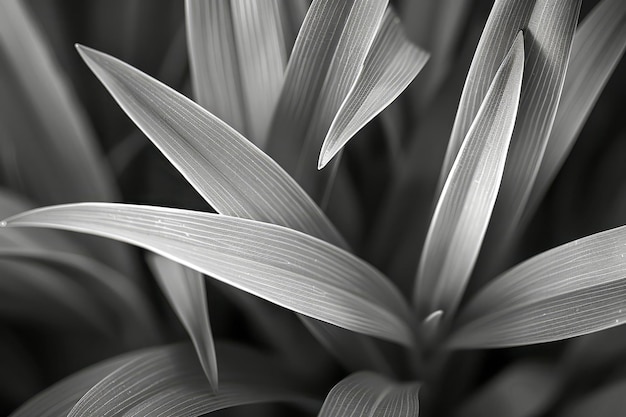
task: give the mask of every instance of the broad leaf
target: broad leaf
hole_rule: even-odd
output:
[[[109,237],[140,246],[288,309],[351,330],[409,345],[413,342],[409,309],[401,295],[387,279],[372,267],[346,251],[311,236],[280,226],[250,220],[194,211],[156,207],[101,203],[85,203],[33,210],[7,220],[5,224],[12,226],[34,226],[59,228]]]
[[[325,136],[337,112],[354,85],[363,68],[363,64],[370,49],[383,17],[388,0],[315,0],[310,7],[297,39],[285,73],[285,81],[270,130],[268,153],[302,184],[314,198],[319,199],[323,192],[316,179],[318,154]]]
[[[205,376],[190,347],[185,345],[171,345],[150,350],[118,368],[95,385],[81,398],[68,415],[72,417],[96,415],[101,416],[150,416],[173,415],[184,417],[200,416],[218,410],[242,405],[267,402],[303,402],[307,399],[288,390],[257,382],[248,383],[243,377],[249,373],[239,371],[238,363],[231,363],[220,369],[223,376],[223,381],[218,392],[213,393]]]
[[[79,51],[87,63],[130,117],[207,201],[220,213],[240,217],[275,223],[303,231],[336,244],[342,242],[342,238],[321,211],[298,185],[270,158],[225,123],[182,95],[117,59],[91,49],[79,46]]]
[[[429,56],[426,52],[410,43],[404,34],[401,23],[390,7],[385,14],[383,21],[368,55],[363,65],[363,69],[354,87],[342,104],[329,129],[323,143],[319,158],[318,168],[323,168],[345,145],[352,137],[356,133],[395,99],[404,90],[423,68]]]
[[[420,387],[420,383],[396,383],[376,374],[368,372],[362,372],[351,375],[340,382],[330,391],[318,416],[323,417],[362,416],[379,417],[415,417],[419,415],[419,402],[418,395]]]
[[[524,37],[520,32],[496,74],[482,105],[460,148],[437,204],[423,250],[417,277],[414,299],[421,318],[439,310],[449,318],[453,316],[463,293],[477,257],[497,196],[518,108],[524,67]]]
[[[626,317],[626,226],[582,238],[558,247],[529,259],[501,275],[481,291],[471,301],[459,318],[460,327],[451,335],[450,346],[458,348],[481,348],[523,345],[553,341],[586,334],[616,326],[623,323]]]
[[[272,115],[282,86],[284,68],[287,61],[280,12],[283,2],[276,0],[263,0],[251,2],[246,0],[208,1],[199,0],[186,0],[187,26],[191,68],[196,99],[201,105],[261,147],[265,142]]]
[[[626,49],[626,2],[619,0],[604,0],[595,7],[585,19],[576,32],[572,47],[572,53],[560,103],[555,118],[554,124],[530,199],[527,215],[531,215],[559,170],[574,144],[576,139],[600,94]]]
[[[148,262],[155,274],[156,279],[169,301],[172,307],[183,324],[191,339],[205,374],[213,390],[217,391],[218,385],[218,369],[214,343],[210,324],[204,276],[200,273],[168,259],[160,256],[153,255],[148,257]]]

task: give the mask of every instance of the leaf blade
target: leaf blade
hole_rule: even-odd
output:
[[[400,21],[391,8],[388,8],[380,28],[375,38],[353,90],[347,96],[335,116],[322,145],[318,163],[318,169],[323,168],[357,132],[399,96],[402,92],[419,73],[429,59],[429,54],[418,47],[411,44],[404,34]]]
[[[293,311],[355,331],[388,339],[406,345],[412,345],[412,333],[408,324],[411,320],[407,305],[395,287],[375,269],[351,254],[316,238],[284,227],[245,219],[193,211],[158,207],[105,203],[85,203],[45,208],[31,211],[6,220],[8,226],[34,226],[59,228],[104,236],[140,246]]]
[[[218,368],[214,342],[210,323],[204,275],[161,256],[152,255],[147,258],[148,263],[155,275],[156,280],[191,338],[193,345],[203,370],[213,390],[218,391]]]
[[[405,416],[410,417],[419,415],[419,404],[418,395],[420,383],[397,384],[372,372],[360,372],[349,376],[335,385],[326,398],[318,417],[336,417],[348,415],[357,415],[377,417]]]
[[[515,123],[520,98],[524,66],[524,37],[520,31],[498,71],[457,155],[436,207],[422,253],[414,293],[414,301],[420,315],[424,318],[437,311],[443,311],[447,320],[454,314],[470,276],[489,222],[501,182],[508,150]]]
[[[626,227],[619,227],[571,242],[531,258],[501,275],[477,294],[460,315],[458,329],[451,334],[450,346],[462,348],[515,346],[553,341],[582,335],[617,326],[626,319],[626,303],[624,299],[626,284],[623,279],[626,266],[624,249],[626,245]]]

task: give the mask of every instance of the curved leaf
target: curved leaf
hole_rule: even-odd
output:
[[[563,89],[563,94],[556,114],[553,128],[537,176],[537,180],[533,189],[526,215],[532,215],[532,211],[536,208],[575,143],[576,139],[600,94],[626,49],[626,2],[619,0],[604,0],[597,5],[581,24],[575,34],[569,66]]]
[[[284,68],[287,60],[281,24],[281,12],[282,2],[275,0],[263,0],[251,2],[246,0],[212,1],[186,0],[187,28],[191,67],[195,96],[201,105],[261,147],[265,143],[267,132],[282,86]]]
[[[329,129],[323,143],[318,162],[318,169],[323,168],[345,145],[357,132],[400,95],[423,68],[429,57],[428,53],[410,43],[404,34],[401,23],[391,8],[388,8],[370,51],[363,65],[363,69],[355,85],[342,104]]]
[[[491,245],[501,245],[502,235],[508,242],[511,233],[517,225],[528,201],[553,123],[562,89],[570,53],[573,36],[577,23],[581,0],[498,0],[494,4],[472,62],[461,98],[442,172],[440,184],[445,180],[460,147],[462,140],[474,119],[498,64],[519,30],[523,28],[526,41],[526,65],[529,70],[525,72],[522,95],[498,203],[494,210],[491,229],[498,232],[487,237]]]
[[[529,259],[506,272],[488,285],[474,297],[459,318],[460,326],[451,336],[450,346],[460,348],[484,348],[523,345],[553,341],[586,334],[616,326],[623,323],[626,317],[626,225],[583,238],[558,247]]]
[[[269,135],[268,152],[285,170],[294,176],[315,199],[320,199],[322,190],[317,190],[317,161],[321,145],[335,116],[360,74],[365,60],[380,26],[388,0],[315,0],[309,9],[300,31],[286,69],[284,86],[274,115]]]
[[[473,268],[496,200],[518,108],[524,67],[524,39],[521,31],[496,74],[483,103],[457,155],[436,207],[421,257],[415,289],[414,300],[421,317],[425,318],[433,312],[442,311],[445,316],[452,317],[455,312]]]
[[[420,383],[410,383],[400,384],[392,382],[386,378],[370,372],[362,372],[351,375],[338,383],[329,393],[320,412],[317,417],[367,416],[372,417],[415,417],[419,415],[419,402],[418,395],[420,387]]]
[[[152,255],[147,258],[148,262],[152,269],[159,284],[177,315],[183,324],[191,339],[205,374],[214,391],[218,390],[218,369],[214,343],[210,324],[204,276],[198,272],[161,256]]]
[[[122,415],[127,416],[154,416],[171,415],[192,417],[235,406],[266,402],[297,402],[307,401],[303,397],[285,389],[256,382],[250,383],[240,377],[242,373],[221,372],[224,377],[219,391],[213,393],[190,347],[185,345],[174,345],[156,348],[146,352],[115,370],[95,385],[81,398],[68,415],[72,417],[97,415],[102,417]]]
[[[83,58],[128,115],[206,200],[220,213],[284,225],[336,243],[344,241],[334,227],[302,189],[270,158],[226,124],[187,98],[132,67],[110,56],[82,46],[77,47]]]
[[[140,246],[279,305],[305,315],[351,330],[379,337],[407,345],[412,345],[411,315],[403,298],[386,278],[372,267],[344,250],[305,234],[279,226],[256,221],[194,211],[156,207],[100,203],[86,203],[37,209],[8,219],[4,225],[50,227],[83,232],[109,237]]]

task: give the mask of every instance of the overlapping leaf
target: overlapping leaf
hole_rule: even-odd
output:
[[[192,417],[235,406],[267,402],[280,402],[309,403],[307,399],[288,390],[257,382],[249,383],[241,377],[247,374],[235,363],[221,365],[223,380],[219,392],[211,392],[210,386],[190,347],[185,345],[172,345],[149,350],[118,368],[95,385],[81,398],[68,415],[72,417],[97,415],[102,416],[156,416],[171,415]],[[241,364],[247,364],[240,358]]]
[[[40,32],[23,3],[17,0],[8,0],[0,3],[0,120],[0,169],[7,184],[41,204],[54,204],[81,201],[111,201],[117,199],[117,193],[112,176],[96,147],[96,140],[85,115]],[[96,242],[83,236],[80,244],[91,251],[93,255],[132,277],[135,271],[128,253],[113,242]]]
[[[84,47],[78,47],[82,56],[129,116],[168,158],[194,187],[218,212],[229,215],[276,223],[320,237],[334,243],[342,243],[342,238],[321,211],[306,194],[275,162],[226,124],[190,100],[141,72],[110,56]]]
[[[385,14],[383,21],[368,55],[363,65],[363,69],[355,85],[342,104],[325,137],[319,157],[318,168],[324,167],[350,139],[353,135],[386,107],[402,92],[417,75],[424,66],[429,57],[428,53],[410,43],[404,34],[400,21],[393,11],[389,8]]]
[[[353,374],[341,381],[330,391],[318,416],[323,417],[362,416],[379,417],[415,417],[419,415],[419,395],[420,383],[409,383],[399,384],[371,372],[361,372]]]
[[[422,253],[415,290],[414,299],[420,315],[424,318],[436,311],[443,311],[444,315],[453,315],[459,302],[476,260],[498,193],[508,149],[516,118],[521,90],[524,65],[524,38],[520,31],[496,75],[481,107],[461,147],[445,184],[435,211]]]
[[[218,1],[186,0],[187,26],[191,68],[196,99],[201,105],[261,147],[265,142],[272,115],[282,87],[284,67],[287,60],[281,18],[282,2],[275,0],[248,1],[242,0]]]
[[[204,277],[201,273],[160,256],[149,256],[148,261],[158,282],[176,313],[183,324],[191,339],[205,374],[212,388],[217,391],[218,383],[218,369],[214,343],[210,324]]]
[[[156,207],[101,203],[85,203],[44,208],[24,213],[7,220],[7,225],[50,227],[84,232],[113,238],[140,246],[279,305],[308,316],[351,330],[409,345],[413,342],[408,308],[403,298],[386,278],[372,267],[344,250],[305,234],[279,226],[250,220],[200,212]]]
[[[527,0],[523,1],[509,0],[500,0],[495,2],[474,57],[461,98],[442,172],[440,184],[445,180],[461,145],[461,141],[474,119],[498,64],[518,31],[522,28],[528,41],[526,47],[526,65],[529,70],[525,73],[523,92],[499,199],[493,214],[494,230],[506,239],[518,222],[529,197],[553,123],[562,88],[581,2],[580,0]]]
[[[451,335],[450,346],[466,348],[514,346],[553,341],[586,334],[616,326],[623,323],[626,317],[626,226],[584,237],[531,258],[506,272],[483,289],[470,303],[460,316],[460,327]]]
[[[318,189],[316,177],[318,153],[324,138],[335,116],[360,74],[365,60],[381,23],[388,1],[384,0],[342,1],[335,0],[327,1],[315,0],[310,7],[297,39],[286,69],[284,86],[274,115],[268,143],[268,153],[299,181],[314,198],[320,197],[324,190]]]
[[[530,199],[527,214],[531,215],[533,210],[538,204],[566,158],[601,92],[626,49],[626,2],[619,0],[605,0],[597,5],[576,31],[572,47],[572,52],[561,99],[550,136]]]

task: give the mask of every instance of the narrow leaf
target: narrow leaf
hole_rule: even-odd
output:
[[[518,108],[524,67],[524,38],[521,31],[496,74],[482,105],[460,148],[436,207],[421,257],[414,297],[420,315],[423,319],[435,311],[442,311],[449,318],[454,314],[467,283],[479,252],[497,196]]]
[[[212,1],[186,0],[187,26],[191,65],[195,96],[201,105],[261,147],[265,142],[268,128],[282,86],[284,69],[287,59],[282,31],[280,10],[282,2],[275,0],[248,1],[244,0]]]
[[[626,315],[626,225],[574,241],[538,255],[520,264],[503,274],[478,293],[459,317],[460,327],[451,335],[450,346],[460,348],[516,346],[553,341],[586,334],[623,324]]]
[[[137,245],[291,310],[347,329],[379,337],[407,345],[412,345],[412,332],[410,328],[410,314],[403,298],[386,278],[372,267],[346,251],[311,236],[280,226],[244,219],[193,211],[157,207],[102,203],[85,203],[38,209],[16,216],[6,221],[6,225],[50,227],[101,235]]]
[[[316,190],[317,161],[320,147],[336,114],[362,71],[363,64],[370,49],[383,17],[388,1],[384,0],[335,0],[329,1],[315,0],[310,7],[297,39],[285,73],[285,81],[270,130],[268,153],[302,184],[309,193],[313,193],[314,198],[321,197],[320,190]]]
[[[461,98],[442,172],[441,185],[447,176],[465,135],[471,124],[486,93],[491,77],[513,39],[520,29],[525,30],[526,44],[526,65],[530,70],[525,72],[524,85],[516,125],[512,140],[498,204],[493,213],[493,230],[498,230],[498,237],[509,235],[519,221],[535,179],[553,123],[562,88],[581,2],[580,0],[528,0],[524,1],[500,0],[495,2],[474,57]]]
[[[340,382],[330,391],[318,416],[319,417],[361,416],[380,417],[414,417],[419,415],[419,401],[418,396],[420,383],[410,383],[398,384],[376,374],[368,372],[362,372],[351,375]]]
[[[527,215],[531,215],[539,203],[569,153],[606,83],[626,50],[626,2],[619,0],[604,0],[597,5],[581,24],[575,34],[569,66],[563,89],[563,94],[555,118],[554,124],[530,199]]]
[[[343,241],[335,228],[306,194],[274,161],[226,124],[190,100],[155,80],[119,60],[91,49],[79,46],[78,50],[87,63],[130,117],[207,201],[220,213],[234,216],[281,224],[336,243]]]
[[[151,416],[174,415],[182,417],[200,416],[218,410],[241,405],[268,402],[301,402],[304,398],[289,391],[257,383],[249,384],[227,372],[223,372],[224,378],[219,391],[213,393],[190,347],[185,345],[172,345],[151,350],[118,368],[99,382],[85,394],[69,413],[68,417],[95,415],[104,417],[121,415],[128,416]]]
[[[147,258],[148,262],[152,269],[159,284],[177,315],[183,324],[192,341],[203,370],[213,390],[217,392],[218,384],[218,369],[214,343],[210,324],[204,276],[200,273],[163,257],[154,255]]]
[[[318,168],[323,168],[352,137],[356,133],[394,100],[395,100],[417,75],[424,66],[429,56],[426,52],[410,43],[404,34],[401,23],[390,7],[385,14],[383,21],[365,61],[360,75],[353,90],[347,96],[334,119],[322,146],[318,164]]]

